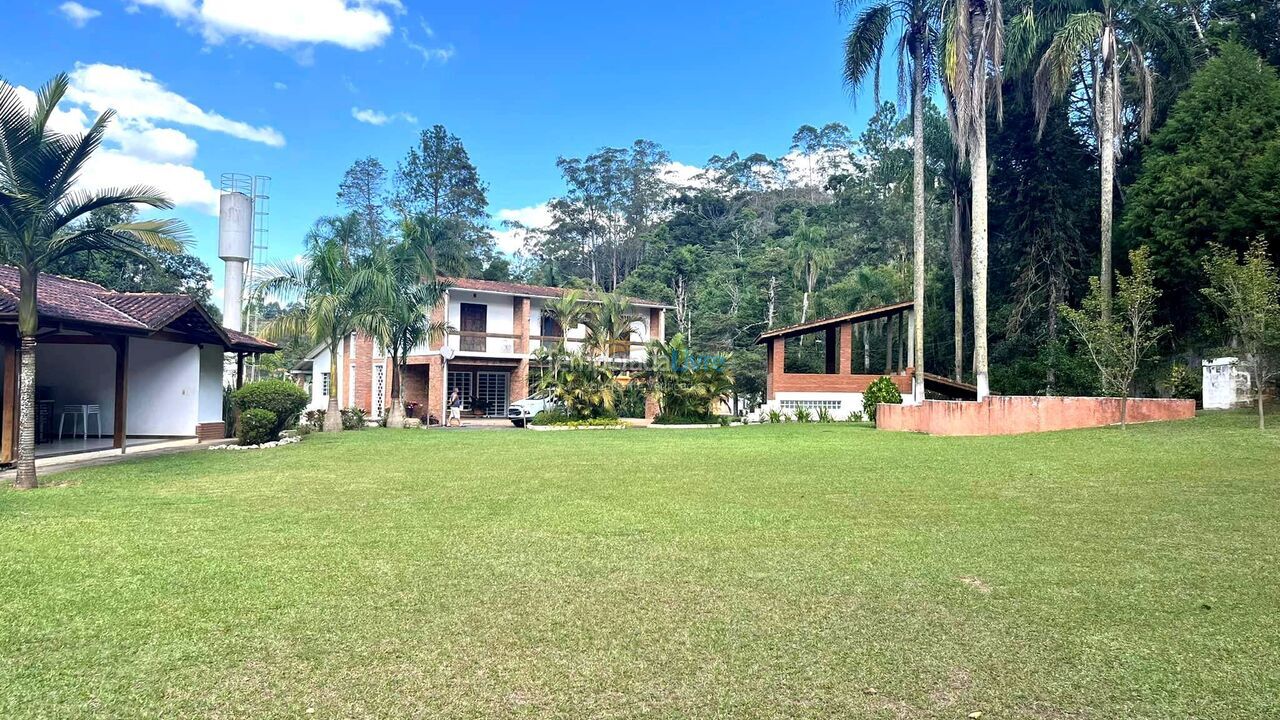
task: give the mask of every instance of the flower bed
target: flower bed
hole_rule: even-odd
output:
[[[211,446],[208,450],[253,450],[273,448],[302,442],[302,438],[297,436],[285,437],[278,440],[259,444],[249,445],[228,444]]]

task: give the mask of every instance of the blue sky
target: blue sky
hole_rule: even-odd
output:
[[[182,203],[177,213],[192,225],[194,250],[221,276],[216,254],[216,219],[211,213],[220,173],[234,171],[273,176],[270,243],[274,258],[292,258],[314,218],[336,211],[335,192],[343,171],[354,159],[372,154],[392,169],[422,128],[439,122],[461,137],[489,190],[491,214],[537,206],[562,190],[554,160],[645,137],[663,144],[676,162],[700,166],[711,154],[735,151],[782,155],[798,125],[842,121],[859,132],[872,105],[866,96],[855,107],[840,81],[840,45],[844,27],[830,2],[486,2],[426,2],[395,0],[53,0],[6,8],[10,32],[0,50],[0,74],[17,85],[34,88],[58,71],[72,72],[75,88],[64,121],[73,126],[108,104],[122,111],[108,155],[87,181],[147,181],[159,185]]]

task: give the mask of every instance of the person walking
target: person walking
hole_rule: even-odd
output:
[[[449,403],[449,418],[448,422],[450,426],[456,426],[460,427],[461,423],[461,414],[462,402],[459,390],[455,387],[450,394]]]

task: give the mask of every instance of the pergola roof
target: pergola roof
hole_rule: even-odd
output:
[[[225,328],[216,322],[204,307],[187,295],[174,293],[125,293],[113,291],[88,281],[42,273],[38,277],[37,310],[42,324],[53,324],[83,331],[142,336],[163,332],[184,336],[194,342],[218,344],[233,352],[273,352],[279,348],[273,343]],[[0,325],[16,325],[21,283],[18,270],[14,266],[0,265]]]
[[[788,338],[807,334],[848,323],[857,323],[897,315],[910,310],[915,306],[912,300],[857,311],[773,329],[762,333],[757,340],[757,344],[761,344],[772,338]]]

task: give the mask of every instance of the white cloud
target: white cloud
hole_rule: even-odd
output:
[[[403,14],[405,8],[399,0],[133,0],[133,6],[148,6],[157,8],[179,21],[196,27],[208,43],[217,44],[233,37],[281,49],[293,46],[329,43],[361,52],[379,46],[393,30],[391,15]]]
[[[666,181],[680,188],[695,188],[705,186],[705,181],[698,177],[704,172],[700,167],[673,161],[661,166],[662,173]]]
[[[51,117],[50,128],[61,133],[82,133],[103,110],[113,107],[118,113],[106,129],[103,146],[86,162],[77,185],[88,190],[143,184],[157,188],[177,205],[216,216],[219,191],[202,171],[192,166],[198,151],[198,143],[179,128],[158,126],[158,123],[192,126],[274,146],[284,145],[284,137],[269,127],[257,128],[202,109],[158,83],[150,74],[134,69],[103,65],[78,65],[72,74],[67,96]],[[17,91],[27,108],[35,107],[35,92],[18,86]]]
[[[417,117],[407,112],[400,112],[391,114],[387,114],[374,109],[364,109],[353,106],[351,110],[352,117],[360,122],[377,126],[381,126],[397,120],[402,120],[411,124],[416,124],[418,121]]]
[[[288,85],[283,82],[277,81],[273,83],[273,88],[278,91],[283,91],[288,89]]]
[[[227,134],[237,138],[279,147],[285,144],[285,136],[269,126],[256,127],[244,122],[229,119],[215,112],[204,110],[182,96],[167,89],[149,73],[135,69],[103,64],[78,64],[70,76],[71,84],[66,99],[74,104],[86,106],[96,114],[112,108],[123,118],[146,123],[157,121],[176,123]]]
[[[508,254],[513,254],[523,248],[529,231],[544,229],[550,226],[553,218],[550,208],[546,203],[538,205],[512,209],[499,209],[495,218],[502,223],[513,223],[516,227],[505,227],[492,232],[495,242],[500,250]]]
[[[422,57],[424,66],[433,62],[446,63],[455,55],[455,48],[451,45],[436,47],[429,46],[414,41],[407,30],[402,29],[401,34],[405,45]],[[424,33],[429,39],[434,37],[435,33],[430,27],[423,22]]]
[[[65,2],[58,6],[59,10],[66,19],[76,28],[82,28],[91,20],[103,14],[98,10],[84,6],[78,2],[70,1]]]

